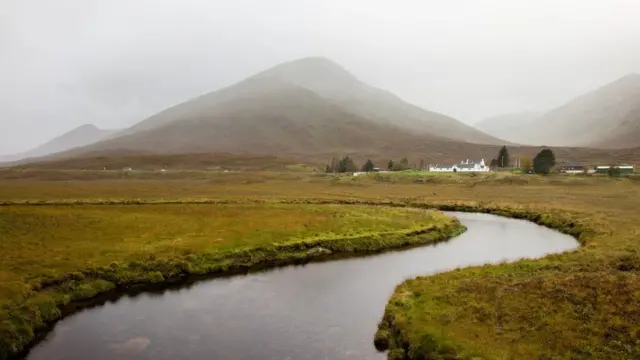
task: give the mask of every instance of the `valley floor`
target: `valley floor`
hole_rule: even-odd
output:
[[[269,244],[285,235],[291,238],[334,238],[415,228],[423,220],[413,210],[384,207],[363,207],[355,211],[328,204],[391,205],[493,212],[509,216],[524,217],[577,236],[583,246],[575,252],[509,264],[469,268],[400,283],[388,305],[377,339],[395,349],[390,355],[415,359],[446,358],[455,353],[461,358],[510,359],[640,359],[640,212],[640,184],[637,180],[571,176],[490,175],[458,175],[446,176],[377,174],[360,177],[340,177],[318,174],[235,173],[170,180],[139,179],[79,180],[0,180],[0,223],[3,285],[4,300],[31,294],[29,311],[37,310],[39,322],[55,317],[56,304],[78,297],[83,298],[113,286],[103,282],[82,283],[87,276],[71,254],[80,249],[95,272],[126,279],[149,273],[142,256],[152,262],[153,274],[146,281],[162,281],[164,271],[189,268],[187,257],[201,265],[197,252],[219,246],[211,238],[231,239],[230,248],[262,241]],[[136,247],[126,240],[97,250],[85,245],[61,248],[50,258],[61,271],[55,274],[39,273],[37,266],[27,272],[45,253],[41,243],[56,240],[42,235],[42,226],[59,230],[71,226],[73,239],[87,239],[87,227],[101,228],[101,236],[123,239],[144,238]],[[73,280],[81,285],[65,288],[70,298],[53,300],[31,287],[38,278],[44,286],[64,286]],[[28,326],[4,314],[2,336],[27,336]],[[215,211],[217,224],[186,223],[180,219],[202,218],[204,212]],[[265,221],[273,231],[257,236],[252,232],[263,227]],[[171,217],[162,227],[144,227],[148,223]],[[290,210],[298,220],[289,225],[283,214]],[[346,226],[367,232],[340,233]],[[182,262],[159,260],[173,258],[175,252]],[[223,236],[216,233],[221,228],[227,229]],[[228,226],[238,219],[249,219]],[[58,238],[65,245],[70,239]]]

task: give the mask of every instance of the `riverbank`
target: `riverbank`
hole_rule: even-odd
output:
[[[411,331],[413,344],[418,344],[422,334],[463,354],[475,353],[486,359],[514,358],[519,359],[627,359],[640,358],[638,347],[640,312],[635,304],[640,302],[640,219],[640,182],[630,178],[617,179],[571,176],[510,175],[506,180],[467,176],[454,179],[459,182],[435,182],[432,177],[417,177],[410,181],[325,177],[314,175],[271,175],[243,173],[224,180],[162,181],[121,180],[111,181],[0,181],[0,200],[8,203],[25,202],[48,204],[97,203],[113,206],[117,203],[171,203],[186,202],[211,203],[267,203],[274,202],[305,203],[383,204],[390,206],[438,206],[446,210],[487,211],[501,215],[519,216],[550,227],[567,226],[584,246],[572,253],[502,265],[470,268],[403,283],[395,293],[418,294],[409,304],[411,308],[397,310],[406,318],[415,319],[415,326],[405,328]],[[508,208],[511,213],[500,213]]]
[[[156,204],[152,205],[70,206],[6,206],[0,209],[0,228],[2,232],[2,284],[0,288],[0,358],[5,358],[20,351],[33,340],[37,332],[45,329],[61,317],[66,307],[105,292],[146,284],[159,284],[185,275],[224,274],[260,267],[267,267],[321,260],[337,256],[373,253],[391,249],[443,241],[465,230],[459,222],[438,212],[388,207],[284,204]]]
[[[439,359],[591,359],[623,359],[640,358],[640,312],[635,304],[640,303],[640,289],[639,285],[640,254],[623,232],[602,227],[595,214],[577,222],[566,216],[522,210],[485,208],[483,212],[529,220],[575,237],[584,246],[576,252],[549,256],[539,260],[523,260],[515,263],[459,269],[451,272],[407,280],[397,287],[389,301],[374,338],[374,344],[378,350],[388,350],[388,360]],[[625,242],[624,249],[601,249],[602,244],[620,245]],[[468,212],[468,205],[439,207]]]

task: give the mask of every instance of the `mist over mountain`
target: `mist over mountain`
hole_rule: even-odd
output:
[[[9,162],[16,161],[28,158],[34,158],[56,153],[83,146],[88,145],[107,138],[117,132],[117,130],[110,130],[100,129],[94,125],[90,124],[84,124],[45,143],[31,150],[22,153],[9,155],[0,155],[0,162]]]
[[[499,115],[484,119],[474,125],[478,129],[486,133],[515,143],[524,144],[529,144],[531,140],[528,134],[523,131],[523,128],[530,125],[535,120],[544,114],[543,112],[538,112],[526,111],[528,112],[511,113]]]
[[[486,120],[476,125],[477,128],[495,136],[500,137],[518,143],[524,144],[558,146],[573,146],[618,149],[640,147],[640,74],[631,74],[580,96],[559,107],[538,116],[528,113],[502,116]]]
[[[156,114],[106,140],[66,153],[74,156],[90,153],[116,151],[136,151],[158,153],[224,152],[306,156],[323,153],[378,153],[392,149],[407,149],[409,144],[415,147],[424,147],[424,142],[450,144],[456,142],[491,144],[502,144],[502,141],[449,117],[422,109],[405,102],[393,94],[370,86],[360,81],[339,65],[325,58],[305,58],[282,64],[257,74],[229,87],[209,93]]]

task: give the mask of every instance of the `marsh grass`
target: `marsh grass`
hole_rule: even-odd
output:
[[[582,247],[575,252],[513,263],[470,268],[409,280],[399,285],[389,302],[380,328],[387,332],[379,334],[375,342],[391,348],[389,359],[429,359],[456,358],[501,359],[640,359],[640,224],[640,182],[633,178],[612,178],[593,176],[486,174],[471,176],[404,174],[379,174],[354,178],[346,176],[335,177],[318,174],[293,174],[237,173],[228,178],[155,180],[129,179],[78,181],[0,181],[0,202],[12,204],[28,201],[41,204],[58,204],[89,203],[109,207],[120,204],[205,203],[271,204],[284,202],[292,205],[341,203],[346,204],[434,207],[451,210],[482,211],[526,219],[567,232],[579,238]],[[42,295],[42,317],[55,316],[55,303],[48,302],[49,296]],[[108,283],[101,282],[80,287],[84,295],[109,287]],[[150,277],[150,281],[160,281],[164,264],[160,263]]]
[[[0,358],[19,352],[34,336],[35,332],[61,316],[63,308],[72,301],[83,300],[118,287],[162,282],[173,277],[191,274],[225,273],[256,266],[275,265],[308,261],[331,252],[338,254],[374,252],[400,247],[439,241],[456,235],[463,229],[458,222],[438,212],[387,207],[292,204],[149,204],[144,205],[6,206],[0,208],[0,252],[2,256],[0,263]]]

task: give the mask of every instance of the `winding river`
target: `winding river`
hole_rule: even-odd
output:
[[[43,341],[33,348],[27,356],[28,360],[185,359],[263,360],[332,359],[385,359],[385,355],[375,351],[372,340],[388,299],[395,287],[406,278],[437,273],[460,267],[542,256],[574,249],[579,245],[573,238],[529,222],[483,214],[451,213],[469,228],[467,232],[445,243],[372,256],[281,268],[252,274],[206,280],[176,289],[128,296],[77,313],[59,322]]]

